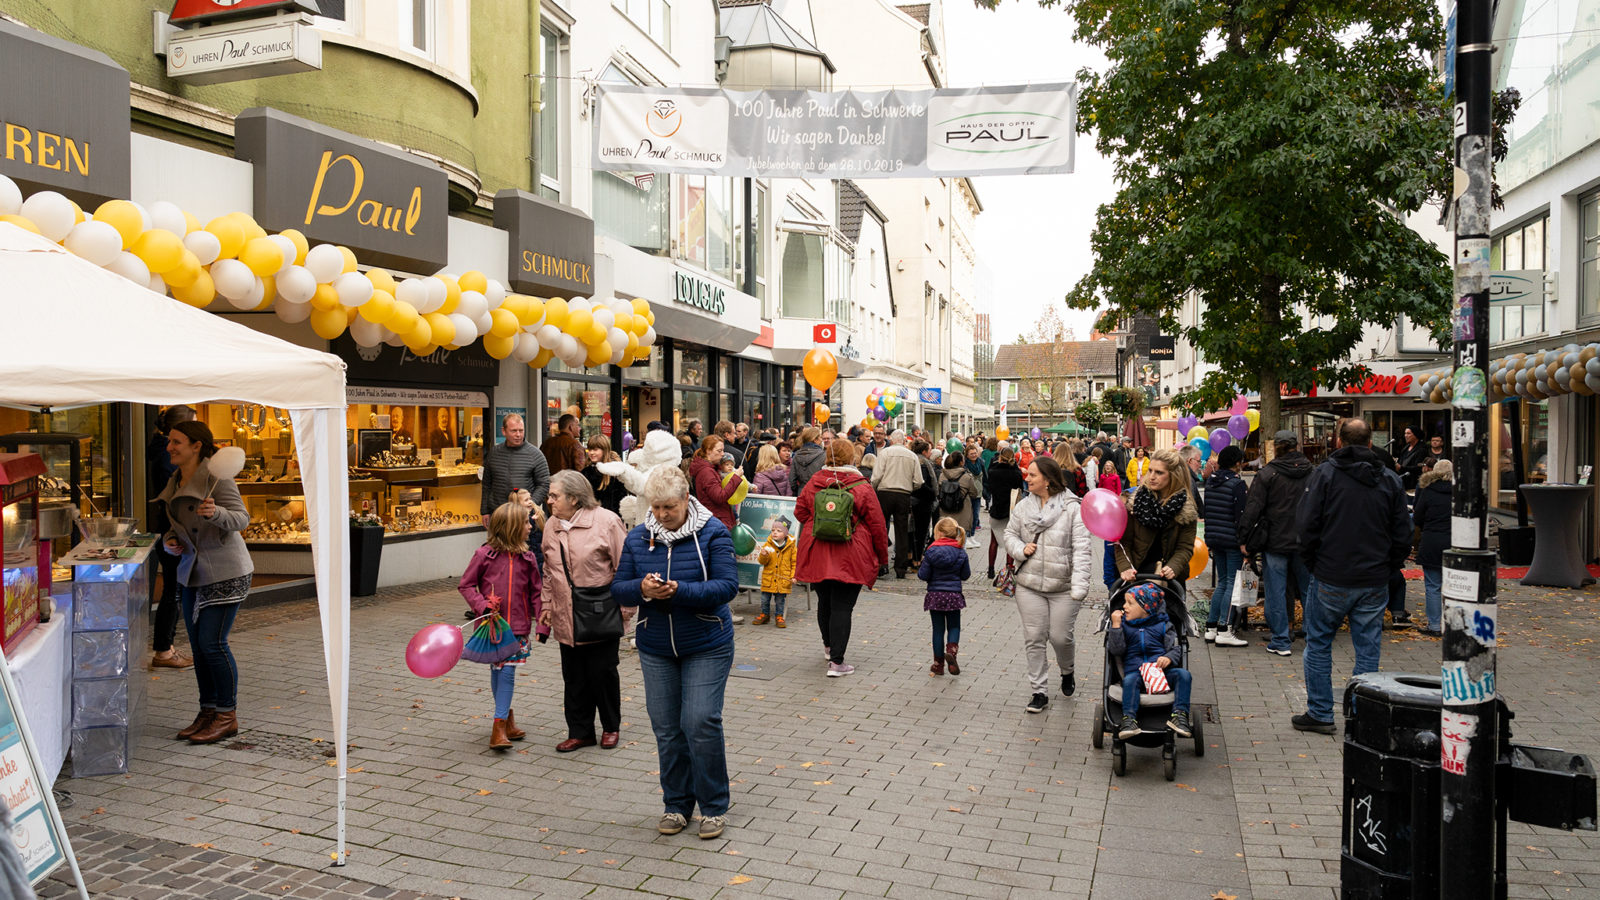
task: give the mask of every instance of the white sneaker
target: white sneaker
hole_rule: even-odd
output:
[[[1269,646],[1264,648],[1270,653],[1283,657],[1288,657],[1292,655],[1292,650],[1288,649],[1277,649]]]
[[[1247,646],[1249,642],[1236,636],[1231,629],[1219,631],[1214,640],[1215,645],[1220,646],[1236,647]]]
[[[850,675],[855,671],[854,667],[848,664],[837,664],[830,662],[827,673],[827,677],[842,677]]]
[[[1204,633],[1204,641],[1208,643],[1214,643],[1218,634],[1218,629],[1213,626],[1206,626]]]

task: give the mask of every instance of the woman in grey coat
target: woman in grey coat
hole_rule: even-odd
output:
[[[1074,627],[1081,605],[1088,592],[1093,540],[1081,518],[1079,498],[1067,488],[1063,471],[1053,458],[1037,455],[1026,471],[1027,496],[1014,507],[1003,538],[1007,554],[1020,562],[1014,576],[1015,598],[1024,627],[1025,652],[1032,695],[1026,712],[1039,713],[1048,707],[1047,684],[1049,669],[1046,644],[1054,648],[1061,675],[1061,692],[1070,697],[1075,689],[1075,652]]]
[[[169,433],[167,448],[176,470],[157,500],[165,503],[171,525],[163,540],[167,551],[180,557],[178,567],[179,594],[185,627],[189,638],[200,697],[200,712],[192,725],[177,734],[177,738],[199,744],[214,743],[239,732],[236,714],[237,668],[228,640],[238,608],[249,591],[253,566],[241,534],[249,524],[249,516],[234,480],[210,475],[206,462],[218,450],[208,427],[196,420],[177,424]]]

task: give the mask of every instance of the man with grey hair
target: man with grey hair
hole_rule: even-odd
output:
[[[913,550],[910,537],[910,517],[912,509],[912,492],[923,484],[923,471],[919,457],[905,446],[907,436],[903,430],[895,430],[888,438],[888,445],[877,452],[871,482],[875,489],[886,520],[892,526],[894,539],[894,566],[897,578],[904,580]]]
[[[1188,467],[1190,472],[1189,484],[1192,497],[1199,512],[1199,518],[1203,520],[1204,505],[1199,485],[1201,481],[1201,451],[1192,445],[1185,443],[1179,449],[1179,453]]]
[[[512,492],[523,489],[528,490],[535,504],[542,506],[546,501],[551,476],[547,461],[543,453],[526,440],[525,422],[521,415],[513,413],[505,417],[502,424],[503,441],[488,448],[484,453],[480,510],[483,526],[487,529],[489,517],[493,510],[508,500]]]

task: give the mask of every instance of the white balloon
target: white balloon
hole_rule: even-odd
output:
[[[252,310],[259,306],[264,298],[264,284],[260,278],[252,275],[252,281],[249,290],[241,297],[231,297],[224,295],[228,303],[235,308],[241,310]]]
[[[291,265],[277,276],[275,284],[278,296],[288,302],[296,304],[306,304],[314,296],[317,285],[314,275],[303,266]]]
[[[578,297],[569,300],[568,303],[569,310],[592,310],[594,304],[590,299]]]
[[[230,300],[243,298],[248,295],[254,284],[255,276],[245,264],[235,259],[225,259],[217,261],[211,265],[210,270],[217,292]]]
[[[219,239],[212,233],[202,229],[190,233],[183,238],[184,247],[195,255],[201,265],[210,265],[220,256],[221,247]]]
[[[538,329],[536,336],[538,344],[542,347],[554,350],[561,346],[560,338],[563,333],[553,325],[545,325]]]
[[[333,285],[341,305],[347,307],[358,307],[370,300],[373,294],[373,285],[367,277],[357,272],[351,272],[339,275],[333,280]]]
[[[627,344],[627,336],[620,328],[614,327],[608,328],[608,335],[607,339],[613,348],[626,348]]]
[[[152,227],[168,231],[181,237],[186,235],[188,228],[188,222],[181,208],[171,202],[163,200],[150,204],[149,211]]]
[[[516,336],[516,342],[511,357],[517,362],[526,364],[530,362],[540,353],[542,348],[533,335],[524,333]]]
[[[0,215],[10,215],[19,214],[23,200],[20,189],[13,180],[0,173]]]
[[[344,258],[335,245],[322,244],[310,249],[307,254],[304,266],[309,269],[319,284],[330,283],[343,272]]]
[[[541,313],[540,317],[533,323],[525,327],[525,330],[532,332],[538,331],[547,324],[547,315]]]
[[[421,315],[433,311],[427,307],[430,294],[428,288],[422,279],[411,278],[403,280],[397,284],[395,292],[396,299],[407,303],[417,310]]]
[[[152,292],[163,295],[167,294],[167,286],[164,279],[158,274],[152,274],[147,286]]]
[[[437,275],[422,280],[429,292],[430,298],[431,311],[436,311],[442,307],[448,298],[448,287]]]
[[[32,195],[22,202],[19,214],[31,220],[43,236],[56,243],[63,241],[72,230],[75,224],[75,213],[71,202],[62,194],[52,191],[42,191]]]
[[[600,324],[602,328],[609,330],[616,324],[616,315],[611,309],[601,306],[597,306],[593,311],[593,319]]]
[[[274,312],[283,321],[291,324],[302,322],[309,318],[312,308],[308,302],[302,303],[289,302],[280,296],[274,304]]]
[[[294,243],[288,238],[280,234],[268,235],[268,238],[280,248],[284,262],[275,274],[280,274],[290,267],[296,265],[295,260],[298,251]]]
[[[478,333],[477,324],[462,313],[457,312],[449,315],[449,320],[455,325],[455,335],[452,343],[458,346],[465,346],[476,340]]]
[[[383,343],[389,346],[395,347],[399,347],[404,344],[404,340],[402,336],[386,329],[386,333],[384,338]]]
[[[612,354],[609,361],[613,365],[620,365],[626,352],[626,344],[613,350]]]
[[[220,448],[206,462],[208,471],[212,477],[219,479],[230,479],[238,475],[245,465],[246,457],[244,450],[236,446]]]
[[[506,298],[508,293],[505,287],[499,282],[493,279],[489,279],[484,294],[491,309],[499,308]]]
[[[114,227],[107,223],[93,220],[87,220],[74,227],[63,242],[69,251],[94,264],[103,267],[109,265],[121,251],[121,237]]]
[[[564,361],[583,351],[581,346],[575,337],[563,333],[559,339],[559,344],[556,350],[556,355],[561,357]]]
[[[484,294],[474,291],[461,291],[457,311],[476,322],[490,309]]]
[[[488,334],[493,326],[493,318],[486,309],[482,314],[475,319],[475,324],[480,335]]]
[[[630,301],[622,298],[614,298],[610,304],[610,308],[615,316],[629,315],[633,314],[633,308]]]
[[[352,338],[360,347],[375,347],[382,343],[384,336],[384,326],[379,323],[371,322],[359,316],[348,326],[348,331]]]
[[[142,286],[148,285],[150,278],[150,273],[147,266],[137,257],[126,251],[119,251],[114,260],[104,268],[124,277],[133,282]]]
[[[639,337],[639,344],[642,346],[650,346],[655,343],[657,336],[653,326],[647,326],[643,335]]]

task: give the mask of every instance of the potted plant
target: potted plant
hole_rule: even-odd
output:
[[[1146,394],[1141,388],[1127,386],[1114,386],[1102,392],[1101,402],[1111,411],[1124,420],[1134,418],[1143,413],[1146,403]]]
[[[370,596],[376,593],[378,573],[383,543],[384,529],[381,519],[369,510],[359,511],[352,509],[350,517],[350,582],[351,596]]]
[[[1100,430],[1107,411],[1100,404],[1094,401],[1084,401],[1075,407],[1073,413],[1074,420],[1083,427],[1093,430]]]

